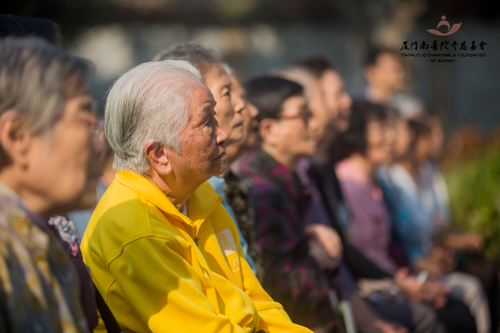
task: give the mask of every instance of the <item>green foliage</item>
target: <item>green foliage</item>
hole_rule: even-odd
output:
[[[485,242],[484,255],[489,259],[500,258],[500,148],[496,145],[489,145],[469,159],[456,162],[445,174],[449,190],[451,207],[453,219],[464,230],[483,235]]]

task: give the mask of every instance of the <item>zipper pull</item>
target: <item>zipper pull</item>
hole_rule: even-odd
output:
[[[199,238],[197,235],[194,239],[196,245],[198,248],[199,242]]]

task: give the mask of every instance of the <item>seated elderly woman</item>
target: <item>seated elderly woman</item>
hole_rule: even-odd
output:
[[[228,137],[215,120],[214,99],[208,88],[203,84],[201,74],[188,62],[168,60],[142,64],[126,73],[116,81],[108,96],[105,114],[105,133],[115,154],[114,166],[119,172],[96,208],[82,241],[82,251],[86,262],[92,271],[94,282],[123,330],[131,332],[311,332],[305,328],[293,324],[280,304],[276,302],[263,290],[244,257],[235,225],[221,202],[221,198],[206,181],[211,177],[222,174],[227,167],[225,144]],[[101,324],[96,331],[104,332],[105,328]]]
[[[93,129],[96,119],[92,100],[85,84],[93,70],[87,62],[39,39],[6,38],[0,41],[0,250],[0,332],[89,332],[80,301],[79,273],[87,274],[87,270],[77,271],[47,221],[51,215],[64,213],[71,210],[91,207],[96,201],[96,185],[100,170],[95,169],[99,147],[95,143]]]

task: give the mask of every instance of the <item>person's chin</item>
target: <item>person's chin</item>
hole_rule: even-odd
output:
[[[300,157],[309,157],[313,156],[316,150],[316,145],[314,144],[309,145],[305,146],[302,152],[302,154],[300,154]]]
[[[219,164],[214,168],[218,170],[219,174],[221,174],[225,172],[228,166],[228,157],[227,153],[223,153],[213,161],[217,164]]]
[[[236,128],[235,127],[235,131],[231,133],[231,136],[226,144],[226,146],[241,142],[243,140],[244,136],[243,126],[241,126]]]
[[[349,121],[348,119],[344,119],[346,120],[339,121],[337,125],[337,131],[338,133],[342,133],[346,131],[349,127]]]

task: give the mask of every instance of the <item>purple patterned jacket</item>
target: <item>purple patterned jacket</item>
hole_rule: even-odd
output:
[[[262,251],[263,278],[261,282],[266,291],[277,301],[281,303],[294,322],[313,329],[322,327],[319,331],[330,331],[335,326],[328,294],[332,287],[328,281],[332,279],[326,272],[322,271],[308,251],[308,243],[304,230],[311,199],[309,192],[304,188],[296,174],[261,150],[252,150],[244,159],[235,172],[247,194],[255,213],[255,223],[257,240]]]

